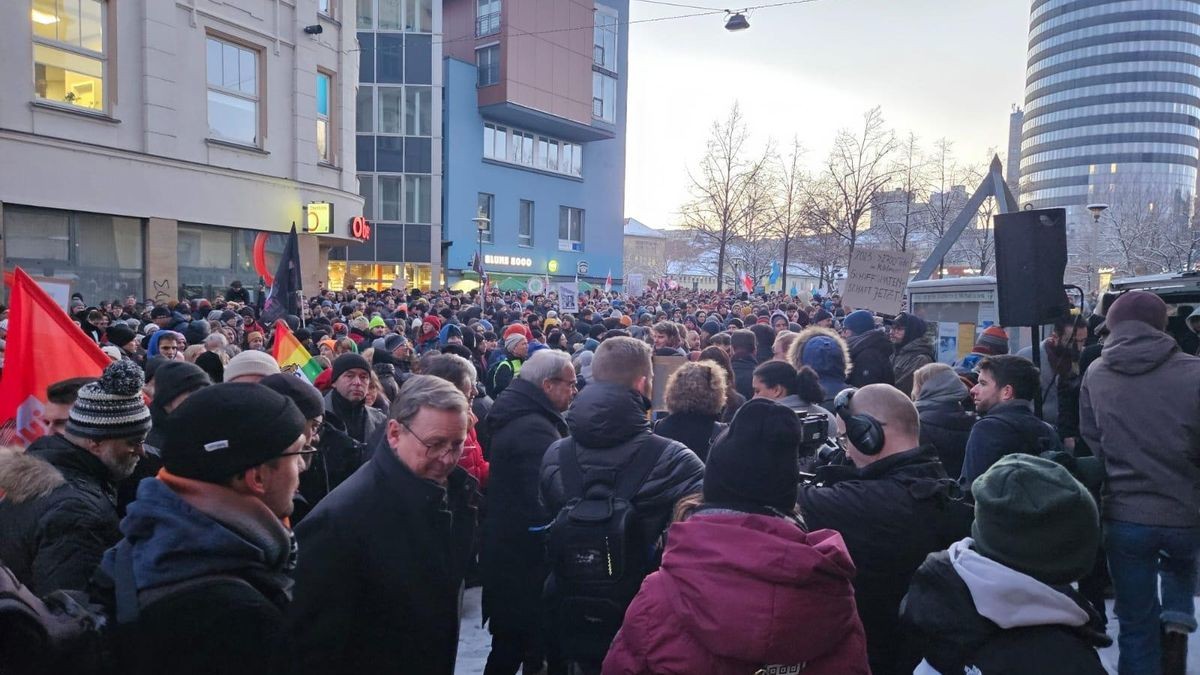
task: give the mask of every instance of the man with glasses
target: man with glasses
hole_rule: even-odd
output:
[[[542,590],[548,571],[544,558],[544,533],[541,528],[550,518],[538,503],[538,475],[547,448],[568,433],[563,416],[577,392],[575,373],[568,354],[557,350],[538,350],[525,362],[518,377],[501,393],[485,420],[492,479],[483,531],[483,611],[492,635],[492,648],[484,673],[488,675],[514,675],[524,665],[524,672],[539,673],[546,656],[546,643],[542,623]]]
[[[301,554],[295,574],[295,592],[284,629],[289,641],[280,655],[289,673],[390,673],[399,671],[435,675],[452,675],[458,646],[460,589],[471,549],[475,519],[476,483],[458,464],[469,430],[469,405],[463,393],[448,381],[429,375],[415,375],[405,383],[386,423],[386,432],[371,460],[324,499],[296,529]]]
[[[351,438],[372,448],[377,444],[382,435],[387,416],[381,411],[366,404],[367,389],[370,383],[371,366],[365,358],[357,353],[347,352],[336,359],[332,366],[332,390],[325,397],[325,408],[335,427],[342,428]]]

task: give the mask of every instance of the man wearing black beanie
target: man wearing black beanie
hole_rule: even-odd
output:
[[[162,456],[164,467],[157,477],[143,481],[124,521],[126,538],[105,553],[94,583],[95,593],[129,630],[117,631],[119,672],[137,675],[162,672],[165,663],[174,673],[268,673],[274,644],[281,634],[283,611],[289,603],[296,550],[286,519],[291,511],[305,449],[304,418],[292,400],[258,384],[228,383],[205,387],[189,396],[168,418]]]
[[[382,436],[386,423],[386,413],[366,405],[366,394],[370,384],[371,366],[364,357],[357,353],[349,352],[338,357],[332,364],[332,389],[325,397],[325,409],[332,425],[342,429],[353,439],[373,449]],[[365,452],[359,463],[366,460]]]

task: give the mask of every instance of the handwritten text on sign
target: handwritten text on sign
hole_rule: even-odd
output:
[[[845,308],[860,308],[886,314],[898,314],[902,308],[903,298],[908,281],[912,259],[911,253],[856,249],[848,270],[842,301]]]

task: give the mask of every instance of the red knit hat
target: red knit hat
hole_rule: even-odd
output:
[[[1009,350],[1008,345],[1009,337],[1005,330],[998,326],[990,326],[985,329],[977,340],[971,352],[984,354],[992,356],[1007,354]]]
[[[506,339],[511,335],[515,333],[518,333],[524,336],[528,341],[532,341],[533,337],[532,333],[527,325],[522,323],[513,323],[506,327],[505,328],[502,335],[502,341]]]

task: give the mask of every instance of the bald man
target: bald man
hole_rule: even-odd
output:
[[[838,396],[838,421],[843,447],[854,466],[822,476],[822,483],[802,485],[797,495],[800,513],[811,530],[827,528],[838,531],[843,537],[858,571],[854,582],[858,610],[866,632],[870,665],[873,675],[911,674],[921,658],[900,634],[898,612],[913,573],[929,553],[945,549],[952,543],[969,535],[973,510],[960,499],[955,481],[949,478],[931,447],[920,448],[918,412],[907,396],[888,384],[872,384],[857,390],[849,389]],[[873,426],[874,441],[854,430]]]

